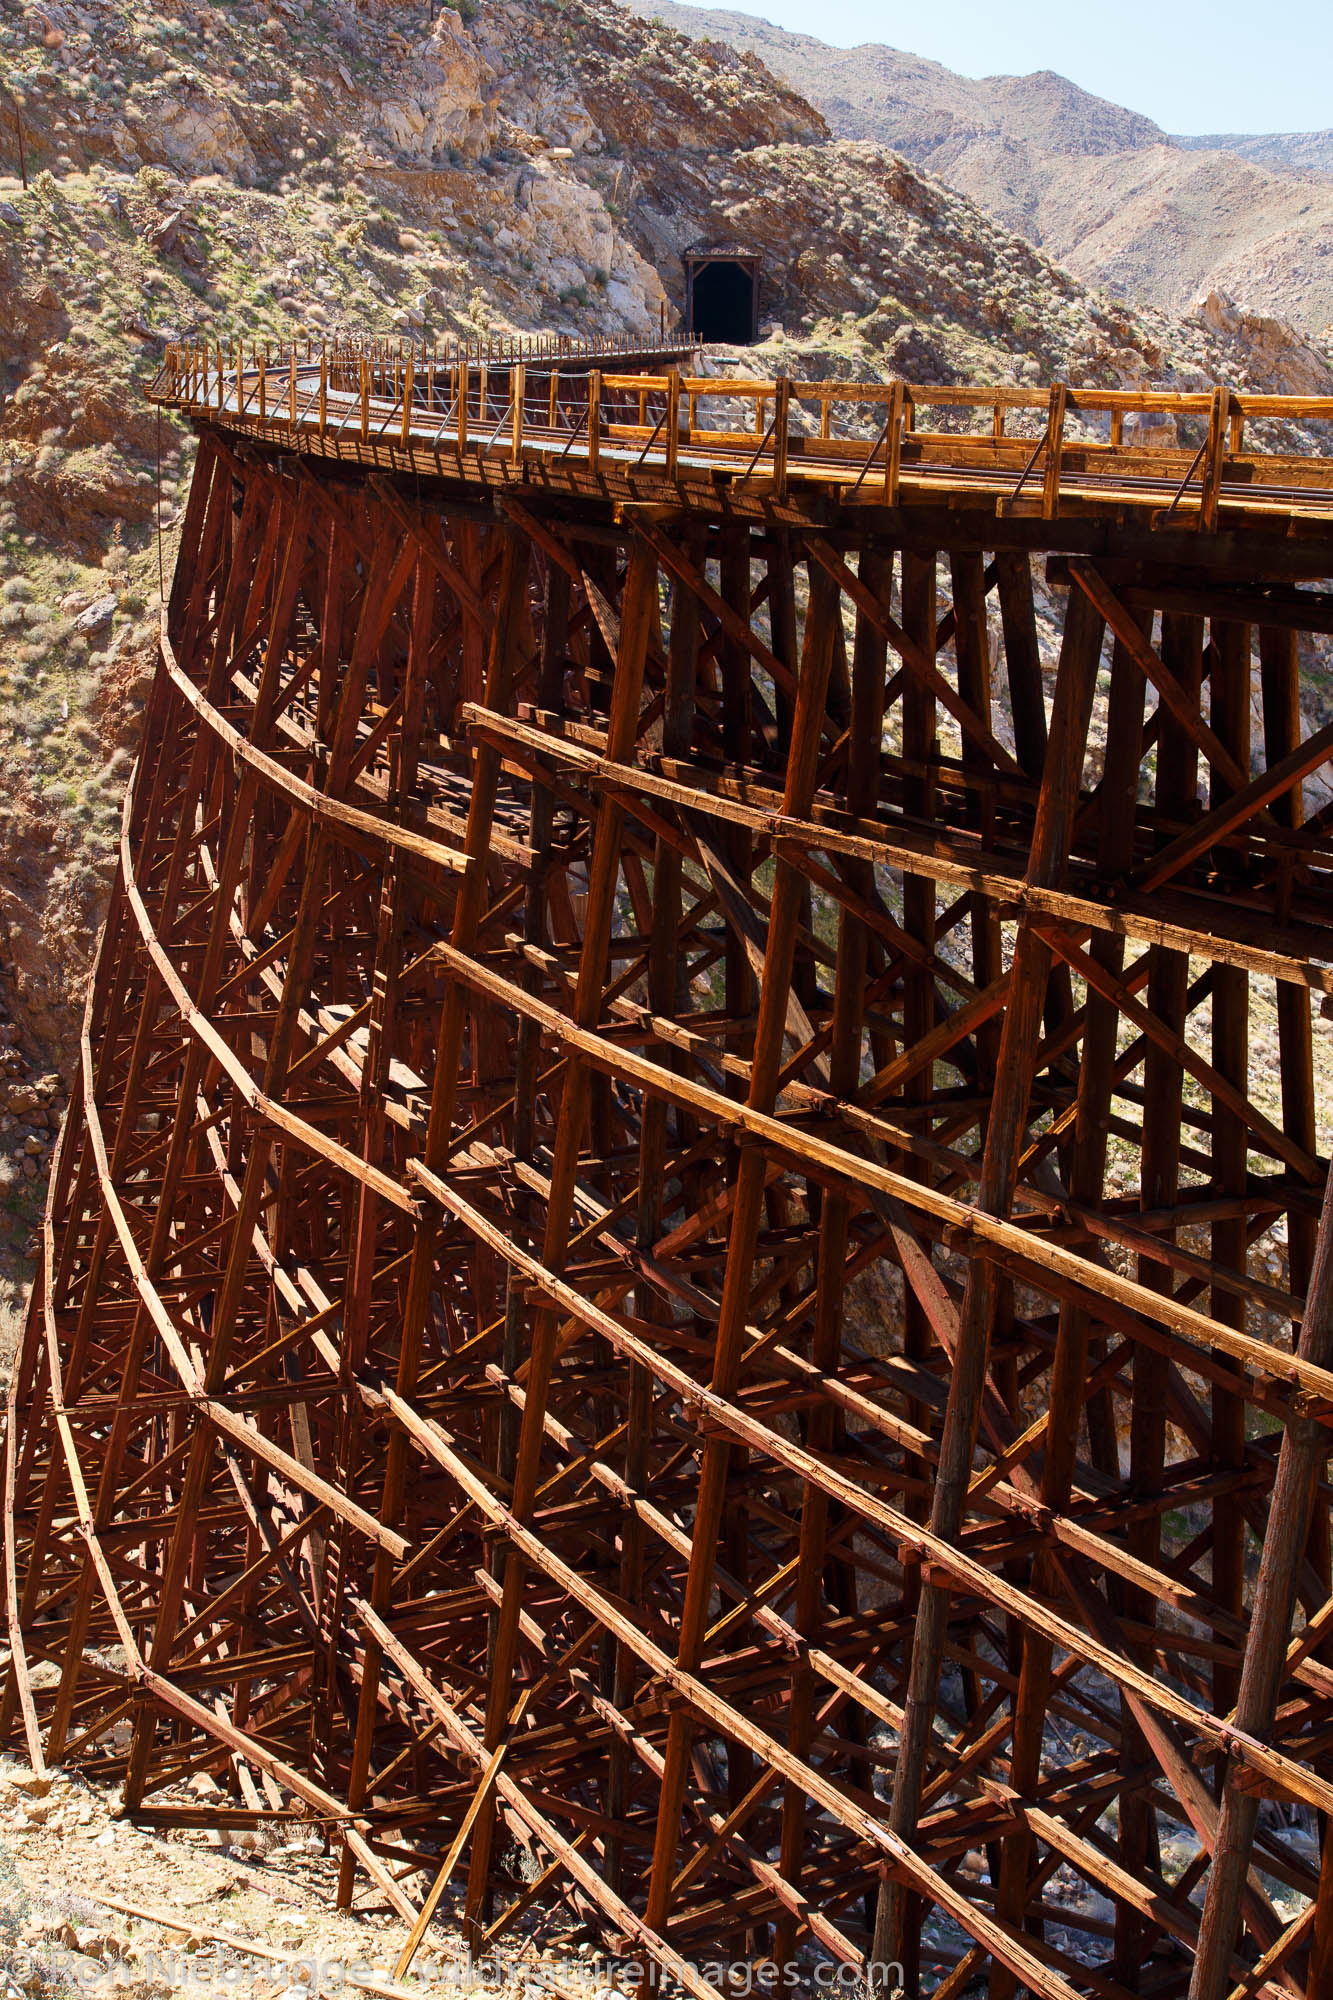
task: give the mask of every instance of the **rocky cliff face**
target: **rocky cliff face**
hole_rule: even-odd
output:
[[[1179,318],[1092,292],[995,217],[882,146],[832,138],[822,116],[752,55],[691,41],[603,0],[464,0],[464,9],[374,0],[181,0],[6,3],[0,15],[0,722],[0,987],[21,1083],[68,1066],[153,654],[160,562],[169,575],[174,521],[188,484],[191,441],[144,404],[142,390],[169,337],[316,338],[343,328],[442,339],[500,329],[644,334],[675,318],[683,296],[682,252],[695,241],[743,236],[763,253],[763,346],[747,365],[810,374],[1202,386],[1214,373],[1255,389],[1321,381],[1322,355],[1277,323],[1234,311],[1224,298]],[[0,1194],[0,1281],[30,1238],[43,1154],[7,1142],[0,1110],[0,1156],[38,1161]],[[11,103],[20,113],[31,186],[21,189]]]

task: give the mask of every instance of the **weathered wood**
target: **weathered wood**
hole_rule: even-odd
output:
[[[466,1867],[464,1924],[478,1951],[559,1893],[583,1921],[702,1997],[714,1958],[844,1967],[883,1990],[896,1955],[907,1991],[1123,2000],[1142,1990],[1321,1996],[1333,1954],[1330,1506],[1333,1370],[1311,1267],[1329,1143],[1317,1115],[1313,995],[1333,995],[1333,815],[1305,808],[1326,731],[1302,741],[1298,635],[1323,630],[1333,499],[1314,460],[1239,450],[1235,421],[1294,415],[1254,399],[678,378],[685,356],[485,341],[443,356],[337,344],[274,362],[172,354],[158,390],[204,429],[65,1136],[6,1432],[6,1607],[12,1642],[0,1731],[115,1779],[151,1823],[233,1826],[311,1815],[339,1840],[341,1902],[364,1874],[404,1917],[404,1971]],[[1119,425],[1137,407],[1210,423],[1202,453],[1127,445]],[[1064,634],[1051,711],[1031,563],[1047,558]],[[1257,1809],[1266,1796],[1316,1816],[1323,1861]],[[202,1769],[224,1789],[182,1817],[161,1791]],[[1174,1883],[1165,1848],[1185,1828],[1199,1855]],[[751,429],[709,427],[737,393]],[[1313,1914],[1280,1918],[1273,1882]]]
[[[1327,1440],[1320,1425],[1307,1418],[1297,1418],[1285,1430],[1275,1482],[1235,1712],[1237,1729],[1265,1733],[1272,1727],[1284,1670],[1300,1556],[1309,1532],[1316,1480],[1327,1457]],[[1259,1798],[1238,1789],[1235,1772],[1227,1770],[1189,2000],[1218,2000],[1227,1990],[1227,1965],[1240,1891],[1248,1867],[1259,1810]],[[1300,1342],[1301,1353],[1315,1361],[1333,1354],[1333,1180],[1326,1195]]]

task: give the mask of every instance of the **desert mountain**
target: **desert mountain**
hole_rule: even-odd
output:
[[[1223,151],[1269,166],[1333,174],[1333,128],[1318,131],[1253,135],[1236,134],[1176,137],[1176,144],[1191,149]]]
[[[629,0],[637,11],[658,16],[675,28],[755,54],[821,111],[836,134],[892,147],[968,195],[1089,283],[1122,297],[1179,311],[1214,288],[1255,311],[1286,316],[1310,333],[1322,332],[1333,319],[1333,137],[1329,132],[1248,138],[1173,139],[1151,121],[1090,94],[1055,73],[973,79],[883,45],[834,48],[808,36],[787,33],[751,15],[660,0]]]

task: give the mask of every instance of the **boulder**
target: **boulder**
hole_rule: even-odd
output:
[[[108,596],[98,600],[74,619],[74,630],[78,633],[86,635],[99,631],[110,625],[113,619],[116,608],[116,597]]]
[[[1169,412],[1147,410],[1127,412],[1124,419],[1122,435],[1124,446],[1156,449],[1174,449],[1180,444],[1177,418]]]
[[[1262,392],[1311,397],[1333,395],[1333,365],[1287,320],[1245,309],[1223,293],[1213,289],[1193,306],[1194,316],[1229,345],[1246,368],[1252,384]]]
[[[531,253],[554,291],[593,284],[603,287],[606,305],[629,331],[648,333],[658,324],[665,295],[658,272],[619,231],[602,195],[594,188],[549,164],[549,155],[523,172],[515,189],[512,228],[519,242]]]
[[[27,1768],[21,1767],[12,1770],[6,1774],[8,1788],[29,1799],[44,1799],[51,1790],[52,1781],[49,1775],[36,1773]]]
[[[578,267],[586,277],[600,269],[609,271],[615,258],[616,242],[614,223],[600,195],[586,184],[558,172],[537,172],[525,181],[521,199],[531,226],[525,233],[534,238],[552,259],[563,259]]]

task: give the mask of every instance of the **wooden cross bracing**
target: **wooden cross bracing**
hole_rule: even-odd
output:
[[[489,1950],[533,1900],[512,1862],[608,1943],[703,1996],[713,1960],[769,1959],[811,1985],[821,1959],[927,1994],[1322,1996],[1333,1990],[1333,1892],[1320,1860],[1333,1806],[1333,1598],[1328,1525],[1333,1355],[1323,998],[1333,992],[1333,817],[1319,784],[1329,747],[1300,714],[1302,603],[1317,631],[1327,529],[1208,538],[1181,526],[1030,520],[952,505],[734,515],[721,488],[674,511],[318,464],[227,424],[204,423],[171,599],[8,1418],[9,1733],[124,1782],[128,1809],[154,1824],[244,1826],[281,1813],[325,1825],[340,1844],[344,1901],[365,1876],[419,1938],[437,1905]],[[178,1785],[203,1769],[222,1795],[184,1806]],[[1044,662],[1037,613],[1063,630]]]

